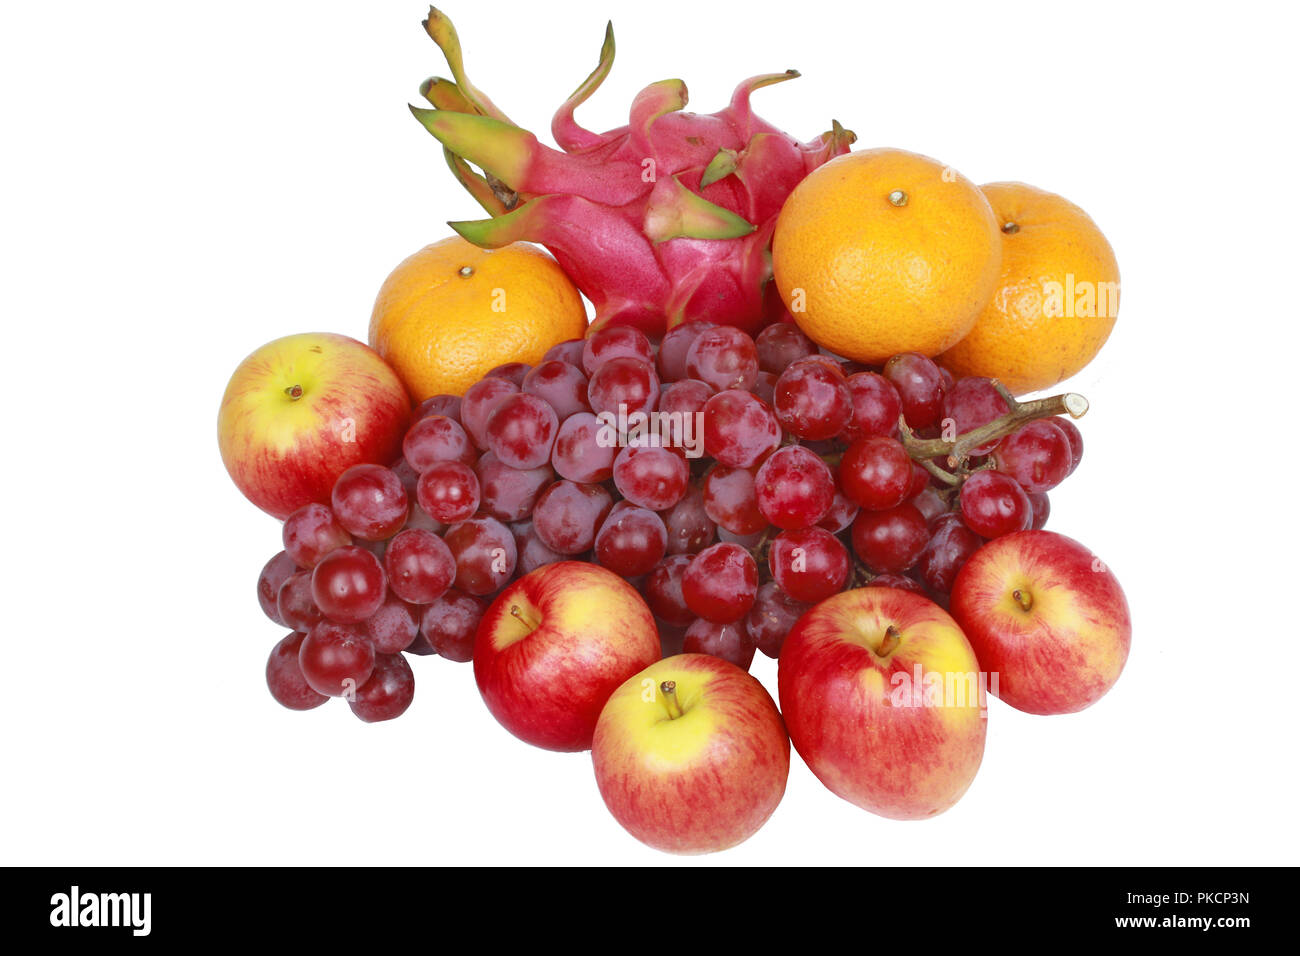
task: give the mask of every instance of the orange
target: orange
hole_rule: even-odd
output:
[[[523,242],[485,251],[456,235],[425,247],[400,263],[380,288],[369,325],[369,344],[393,367],[416,403],[436,394],[461,394],[493,367],[512,362],[536,364],[553,345],[585,335],[587,319],[580,293],[553,258],[538,247]]]
[[[993,183],[982,187],[997,216],[1002,232],[1002,269],[996,291],[968,335],[938,359],[954,374],[997,378],[1015,394],[1050,387],[1078,372],[1098,353],[1113,328],[1118,311],[1119,271],[1114,252],[1103,234],[1084,211],[1062,197],[1022,183]]]
[[[815,170],[792,191],[778,218],[773,243],[773,268],[778,289],[799,327],[820,345],[841,356],[867,363],[880,363],[894,354],[913,350],[932,357],[962,339],[992,294],[999,273],[1000,239],[997,221],[987,200],[972,182],[936,160],[897,149],[880,148],[843,155]]]

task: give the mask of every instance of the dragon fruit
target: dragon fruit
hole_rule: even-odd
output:
[[[608,76],[616,52],[611,24],[607,26],[598,66],[552,117],[551,133],[561,150],[552,149],[512,121],[468,80],[455,27],[441,12],[433,8],[423,26],[443,53],[454,79],[430,78],[420,88],[434,109],[411,106],[413,114],[442,145],[452,172],[492,218],[449,223],[458,234],[483,248],[496,248],[522,239],[545,245],[595,307],[594,328],[627,323],[654,337],[683,322],[706,320],[752,331],[786,315],[772,281],[770,243],[778,213],[790,192],[810,171],[849,149],[856,136],[838,123],[811,143],[800,143],[753,114],[749,103],[752,91],[799,76],[795,71],[751,77],[738,85],[727,108],[708,116],[683,111],[688,93],[682,80],[670,79],[651,84],[634,97],[628,125],[599,135],[576,124],[574,112]]]

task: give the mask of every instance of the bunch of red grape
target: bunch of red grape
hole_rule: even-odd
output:
[[[536,367],[516,363],[496,368],[460,397],[438,395],[420,404],[394,466],[357,465],[338,478],[330,505],[306,505],[283,523],[284,551],[271,558],[258,581],[259,598],[268,617],[294,630],[272,652],[266,673],[273,697],[288,708],[308,709],[341,695],[363,721],[398,717],[411,703],[415,682],[403,652],[470,661],[478,621],[492,597],[518,576],[559,560],[591,560],[635,583],[659,621],[664,654],[701,651],[749,668],[756,649],[775,658],[788,631],[807,607],[851,586],[886,586],[910,589],[944,604],[961,565],[989,538],[1044,525],[1049,511],[1046,493],[1076,468],[1083,450],[1079,430],[1064,416],[1033,418],[973,448],[970,433],[1016,411],[1017,401],[988,378],[960,379],[915,352],[897,355],[878,368],[828,357],[792,323],[774,323],[754,338],[735,328],[700,322],[674,327],[657,346],[633,327],[614,327],[553,347]],[[936,439],[963,453],[934,455]]]

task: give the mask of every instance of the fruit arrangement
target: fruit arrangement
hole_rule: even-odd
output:
[[[793,748],[831,792],[885,818],[921,819],[949,809],[972,784],[985,748],[988,693],[1029,714],[1070,714],[1094,704],[1119,679],[1132,637],[1128,606],[1113,573],[1084,545],[1048,529],[1049,493],[1080,466],[1087,401],[1076,392],[1025,398],[1072,375],[1099,351],[1116,319],[1118,272],[1110,246],[1085,213],[1063,199],[1022,184],[976,186],[945,165],[898,149],[848,150],[855,137],[839,126],[803,145],[753,115],[748,94],[794,72],[748,79],[720,114],[687,115],[681,81],[654,83],[635,98],[628,127],[599,135],[578,127],[573,113],[610,72],[615,48],[609,30],[597,68],[554,117],[555,151],[512,122],[468,80],[455,28],[435,9],[425,24],[454,73],[420,88],[434,109],[412,108],[460,181],[491,215],[405,260],[381,287],[370,323],[370,345],[333,334],[289,336],[255,351],[233,375],[218,417],[222,458],[241,492],[281,522],[282,549],[264,565],[256,587],[264,614],[289,632],[270,652],[265,679],[276,702],[303,711],[340,697],[367,723],[400,717],[414,700],[413,655],[469,663],[489,714],[522,741],[555,751],[591,751],[597,784],[613,816],[639,840],[672,853],[723,850],[753,835],[780,803]],[[748,672],[758,652],[778,660],[777,700]],[[588,327],[580,292],[596,306]]]

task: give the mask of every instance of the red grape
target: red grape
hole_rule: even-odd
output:
[[[870,436],[856,441],[845,451],[838,470],[839,483],[846,495],[855,503],[866,510],[881,511],[895,507],[905,501],[912,482],[912,461],[902,444],[893,439],[880,436]]]
[[[914,565],[929,539],[927,523],[922,514],[909,502],[885,511],[862,511],[855,520],[852,530],[853,547],[858,556],[869,569],[878,574],[903,572]]]
[[[757,567],[753,557],[745,548],[733,543],[718,543],[697,554],[683,574],[682,585],[683,597],[688,607],[701,617],[716,623],[731,623],[744,617],[752,606],[758,583]]]
[[[748,469],[736,468],[718,464],[709,471],[705,478],[703,488],[703,504],[707,517],[732,533],[746,535],[757,533],[768,527],[769,521],[759,509],[758,505],[754,472]]]
[[[677,381],[687,378],[686,365],[687,355],[692,342],[703,332],[716,326],[703,320],[681,324],[667,331],[660,343],[657,358],[657,368],[663,381]]]
[[[677,555],[697,553],[715,541],[715,524],[708,512],[705,494],[698,486],[690,486],[681,500],[663,514],[667,535],[667,550],[669,554]]]
[[[539,498],[533,512],[534,530],[545,545],[553,551],[567,556],[580,554],[593,546],[597,531],[612,507],[613,502],[609,492],[599,485],[578,483],[562,478],[548,487]]]
[[[512,468],[499,461],[490,450],[481,456],[476,466],[480,492],[480,509],[491,517],[504,522],[520,521],[531,513],[540,494],[555,478],[554,472],[547,464],[533,469],[523,470]]]
[[[577,366],[563,361],[552,360],[543,362],[527,374],[521,386],[523,392],[541,398],[551,406],[560,421],[575,413],[590,410],[587,396],[588,379]]]
[[[447,532],[444,539],[456,563],[455,588],[473,595],[486,595],[497,591],[509,581],[516,567],[517,551],[513,534],[500,522],[488,516],[469,520],[456,525]]]
[[[998,442],[992,454],[997,470],[1012,477],[1028,492],[1045,492],[1057,486],[1070,473],[1073,458],[1070,440],[1055,419],[1040,419],[1031,421]]]
[[[759,650],[772,659],[778,658],[786,635],[810,605],[796,601],[783,591],[775,581],[768,581],[759,588],[754,604],[745,620],[747,631]]]
[[[693,559],[690,555],[678,554],[665,557],[651,570],[644,583],[644,594],[648,605],[657,618],[672,625],[684,627],[694,621],[696,616],[686,605],[682,592],[682,577]]]
[[[684,379],[667,386],[661,392],[658,408],[661,414],[680,413],[684,415],[696,415],[702,413],[705,405],[714,392],[706,383],[692,379]]]
[[[748,392],[734,389],[717,392],[705,405],[703,411],[703,442],[706,453],[724,465],[747,468],[755,466],[781,444],[781,427],[770,407],[760,399]]]
[[[998,471],[975,471],[962,485],[959,497],[961,515],[967,526],[977,534],[985,538],[994,538],[1006,534],[1029,529],[1032,523],[1033,509],[1025,491],[1015,479]]]
[[[369,679],[375,665],[375,649],[358,626],[322,621],[312,628],[301,643],[299,653],[299,665],[306,683],[317,692],[332,697],[350,696]]]
[[[1047,493],[1037,492],[1039,493],[1027,493],[1032,509],[1032,517],[1031,528],[1035,530],[1042,529],[1046,525],[1050,512],[1050,503]]]
[[[846,548],[834,535],[822,528],[812,527],[801,529],[784,531],[775,538],[768,553],[769,568],[775,581],[786,594],[798,601],[810,604],[818,602],[840,591],[847,580],[850,568],[850,559]]]
[[[458,662],[467,662],[473,659],[473,647],[478,625],[486,609],[486,603],[478,598],[452,588],[425,609],[420,626],[420,632],[435,652],[446,659]]]
[[[312,571],[301,571],[291,575],[285,579],[277,593],[277,612],[281,623],[298,631],[307,631],[325,616],[313,599],[311,585]]]
[[[460,420],[468,434],[478,448],[484,450],[488,449],[486,433],[487,422],[491,414],[509,396],[518,393],[519,389],[515,384],[505,379],[495,378],[484,378],[470,387],[465,393],[461,405]]]
[[[451,584],[455,575],[455,564],[452,554],[443,539],[429,531],[421,529],[405,529],[392,539],[386,552],[384,560],[389,587],[397,597],[414,604],[427,604],[437,599]]]
[[[607,362],[617,358],[630,358],[649,363],[653,362],[653,350],[649,339],[640,331],[629,326],[607,326],[589,336],[584,344],[581,360],[582,369],[589,378],[600,367]]]
[[[408,662],[400,653],[377,653],[371,676],[348,701],[350,709],[357,717],[366,722],[378,722],[393,719],[405,712],[413,700],[415,683],[413,673]]]
[[[339,476],[332,491],[332,509],[340,525],[355,537],[370,541],[379,541],[389,538],[402,527],[408,516],[408,497],[400,479],[391,469],[374,464],[359,464],[348,469]]]
[[[755,480],[757,507],[770,524],[786,530],[811,527],[827,515],[834,501],[835,479],[826,463],[809,449],[796,445],[779,448],[758,470]]]
[[[741,330],[727,325],[707,329],[696,337],[687,351],[686,370],[689,377],[703,381],[716,390],[735,389],[746,390],[752,387],[759,370],[757,350],[752,339]]]
[[[288,578],[297,573],[299,569],[295,562],[284,550],[276,554],[265,564],[260,573],[257,584],[258,601],[265,615],[276,624],[283,626],[290,626],[282,619],[277,605],[280,589]]]
[[[301,507],[287,517],[282,528],[282,539],[286,552],[300,568],[311,570],[326,555],[337,548],[352,544],[352,538],[339,522],[329,507],[315,502]]]
[[[687,628],[682,645],[683,653],[707,654],[727,661],[747,671],[752,663],[755,651],[755,644],[747,632],[743,621],[719,623],[701,619],[695,621]]]
[[[330,620],[340,623],[359,623],[374,614],[383,602],[387,591],[386,575],[378,560],[372,553],[356,546],[347,546],[335,550],[321,561],[311,574],[311,591],[314,602]]]
[[[869,436],[892,436],[897,429],[902,405],[897,389],[884,377],[874,372],[858,372],[847,377],[846,384],[849,390],[852,408],[851,417],[842,432],[843,439],[851,442]]]
[[[838,487],[838,478],[831,507],[823,517],[816,524],[834,533],[838,533],[849,527],[859,511],[859,506],[846,496],[840,487]]]
[[[852,397],[845,379],[839,370],[831,371],[818,361],[797,361],[782,372],[775,385],[773,407],[776,417],[784,429],[801,438],[817,440],[829,439],[840,433],[849,421],[853,411]]]
[[[551,455],[551,463],[555,471],[563,478],[582,483],[596,483],[610,479],[613,473],[613,464],[618,451],[615,430],[589,412],[578,412],[566,419],[560,426]]]
[[[926,587],[941,594],[949,594],[957,574],[965,563],[984,543],[981,538],[965,526],[960,516],[950,512],[936,521],[930,532],[931,536],[917,560],[914,573]]]
[[[630,446],[622,449],[617,456],[613,468],[613,478],[616,488],[628,501],[654,511],[664,511],[680,501],[685,494],[689,480],[689,468],[684,458],[669,448],[646,446]]]
[[[555,410],[544,400],[534,395],[521,393],[505,397],[487,419],[486,436],[489,448],[504,465],[522,470],[526,470],[547,464],[559,425]]]
[[[526,363],[518,362],[510,362],[495,367],[486,372],[484,377],[501,378],[511,382],[517,386],[522,386],[524,379],[532,367]]]
[[[630,578],[649,573],[666,554],[667,532],[663,521],[658,514],[645,508],[633,506],[619,510],[613,510],[602,525],[595,539],[593,557],[595,562],[623,577]]]
[[[441,415],[451,418],[459,423],[462,400],[460,396],[445,394],[439,394],[426,399],[418,405],[411,420],[417,422],[430,415]]]
[[[619,357],[604,362],[590,377],[587,388],[587,399],[592,411],[630,416],[655,410],[659,397],[660,383],[652,363],[635,358]]]
[[[566,556],[552,550],[545,544],[537,534],[532,521],[525,521],[510,527],[516,543],[517,555],[517,571],[520,575],[527,574],[541,566],[565,560]]]
[[[943,415],[945,419],[952,419],[955,435],[962,435],[1010,412],[1009,405],[994,386],[991,379],[979,377],[967,377],[958,380],[944,396]],[[997,442],[993,441],[972,449],[973,455],[986,455]]]
[[[582,364],[582,358],[586,341],[584,337],[565,341],[551,347],[542,357],[542,362],[557,361],[562,361],[580,368]]]
[[[1082,458],[1084,448],[1082,435],[1078,427],[1068,418],[1061,416],[1053,420],[1066,436],[1071,448],[1071,459],[1070,474],[1077,468]]]
[[[435,463],[443,461],[455,461],[472,466],[479,455],[466,431],[456,420],[444,415],[430,415],[416,422],[408,431],[403,442],[403,457],[416,472],[423,472]]]
[[[932,360],[916,352],[906,352],[891,357],[884,366],[883,376],[895,386],[901,399],[902,411],[908,425],[914,429],[925,428],[939,423],[943,412],[944,382],[939,369]]]
[[[372,642],[378,654],[397,654],[409,646],[418,633],[417,614],[413,606],[391,594],[373,615],[364,622],[365,632]]]
[[[315,708],[326,702],[329,698],[312,689],[303,676],[299,663],[300,647],[307,634],[295,631],[289,634],[277,643],[268,657],[265,674],[269,691],[275,700],[288,709],[301,711]]]
[[[446,524],[452,524],[466,520],[474,515],[479,509],[481,499],[479,482],[475,471],[461,462],[443,461],[431,466],[421,474],[417,488],[417,498],[420,507],[433,519]]]
[[[904,590],[917,594],[928,597],[924,587],[919,583],[911,578],[898,574],[883,574],[876,576],[864,586],[869,587],[886,587]]]
[[[779,376],[783,371],[800,359],[816,354],[817,346],[792,322],[777,322],[762,330],[755,338],[755,343],[760,369]]]

